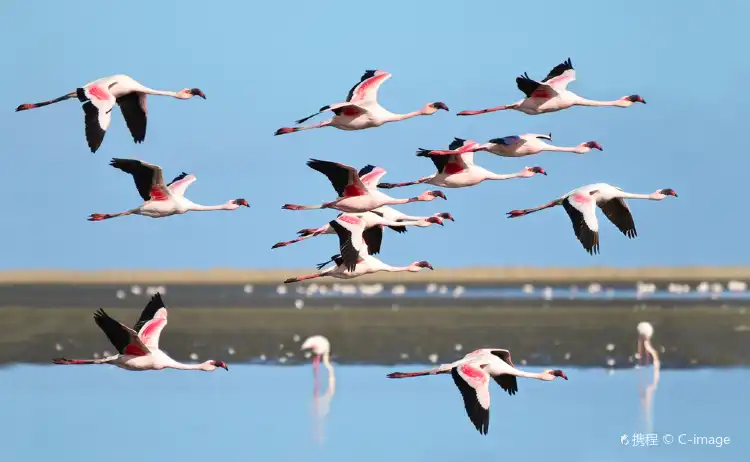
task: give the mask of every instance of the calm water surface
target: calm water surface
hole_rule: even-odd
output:
[[[323,461],[364,462],[405,461],[454,462],[470,460],[589,461],[738,461],[746,458],[750,445],[748,384],[750,369],[662,371],[657,388],[651,394],[651,418],[639,393],[639,377],[645,389],[653,375],[649,369],[639,371],[565,370],[571,380],[547,383],[519,379],[519,393],[511,398],[493,384],[489,436],[479,435],[467,419],[459,392],[448,375],[389,381],[383,376],[394,368],[367,366],[336,366],[336,387],[327,417],[315,417],[311,368],[231,365],[229,373],[222,370],[211,373],[172,371],[134,373],[107,366],[74,367],[20,366],[0,369],[2,461],[146,462],[169,461]],[[663,443],[666,433],[688,440],[693,436],[730,437],[730,443],[722,447],[695,444]],[[634,433],[659,435],[657,447],[646,438],[633,440]],[[326,397],[318,399],[318,412],[325,406]],[[628,445],[620,444],[622,434],[628,434]]]

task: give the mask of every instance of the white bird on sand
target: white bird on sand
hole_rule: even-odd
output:
[[[473,152],[467,151],[460,153],[444,155],[431,154],[432,151],[420,150],[418,156],[431,158],[438,172],[411,182],[395,183],[381,183],[376,186],[380,188],[388,189],[424,183],[447,188],[459,188],[473,186],[487,180],[504,180],[516,178],[529,178],[539,173],[546,176],[546,172],[540,167],[526,167],[518,173],[508,174],[497,174],[475,164]],[[458,149],[463,145],[477,144],[474,141],[455,139],[448,149]]]
[[[275,135],[279,135],[329,126],[348,131],[378,127],[386,123],[399,121],[422,115],[431,115],[440,110],[448,111],[448,107],[442,102],[427,103],[421,110],[404,114],[395,114],[383,108],[377,101],[377,92],[382,83],[391,77],[390,73],[380,70],[369,70],[364,73],[359,82],[352,87],[348,94],[346,101],[321,107],[318,112],[309,116],[296,121],[298,125],[324,112],[331,111],[335,117],[312,126],[286,127],[276,130]]]
[[[319,273],[286,279],[283,283],[291,283],[328,276],[340,279],[350,279],[378,272],[417,272],[424,268],[434,269],[428,261],[418,261],[404,267],[394,267],[386,264],[369,254],[363,235],[365,229],[363,221],[354,216],[344,215],[329,223],[339,237],[340,254],[332,256],[330,260],[318,265]],[[332,261],[335,265],[324,269]]]
[[[511,396],[518,392],[517,377],[531,378],[544,381],[551,381],[559,377],[569,380],[562,370],[548,370],[538,373],[527,372],[516,369],[511,359],[510,352],[505,349],[481,349],[470,353],[460,360],[453,363],[443,364],[437,368],[425,371],[413,372],[394,372],[387,375],[388,378],[405,378],[450,373],[455,383],[462,395],[466,411],[471,421],[479,432],[486,435],[488,431],[490,402],[489,379],[491,378],[506,392]]]
[[[637,350],[638,352],[639,364],[642,364],[642,360],[644,355],[644,349],[646,353],[646,365],[648,365],[649,355],[655,365],[659,362],[659,357],[656,349],[652,346],[651,341],[654,331],[653,325],[646,321],[638,323],[637,327],[638,335],[638,341]]]
[[[281,209],[292,210],[308,210],[330,208],[349,213],[363,213],[385,205],[403,204],[420,201],[431,201],[437,198],[447,199],[441,191],[427,191],[416,197],[405,199],[395,199],[381,192],[376,189],[377,183],[387,171],[379,167],[368,165],[358,172],[354,167],[335,162],[314,159],[310,159],[306,164],[311,168],[326,175],[339,196],[336,200],[317,205],[310,206],[290,204],[285,204]]]
[[[520,217],[541,210],[559,205],[563,206],[572,221],[574,232],[586,251],[591,255],[599,253],[599,243],[598,224],[595,208],[598,205],[609,220],[628,238],[635,238],[637,234],[633,218],[625,199],[644,199],[660,201],[669,196],[677,197],[676,192],[671,188],[660,189],[650,194],[640,194],[624,192],[621,188],[604,183],[598,183],[580,187],[547,204],[532,209],[513,210],[507,213],[508,218]]]
[[[457,138],[456,137],[448,150],[425,150],[421,149],[417,151],[418,155],[446,155],[485,151],[502,157],[521,157],[536,154],[545,151],[572,152],[579,154],[583,154],[595,149],[602,151],[603,149],[599,143],[595,141],[584,142],[574,147],[562,147],[549,144],[542,140],[551,141],[551,133],[549,134],[524,134],[492,139],[482,144]]]
[[[160,218],[192,211],[234,210],[241,206],[250,207],[245,199],[235,199],[219,205],[207,206],[196,204],[184,197],[185,190],[197,179],[195,175],[183,173],[176,177],[169,183],[165,185],[161,167],[138,160],[113,158],[110,165],[132,175],[137,189],[144,202],[141,206],[124,212],[113,214],[94,213],[89,216],[88,221],[98,221],[133,214],[147,216],[153,218]]]
[[[635,103],[645,103],[644,99],[638,95],[625,96],[617,100],[611,101],[597,101],[583,98],[566,89],[568,84],[576,79],[576,72],[573,67],[570,58],[564,62],[555,66],[541,82],[534,81],[526,73],[516,78],[517,87],[525,94],[526,98],[509,105],[504,105],[487,109],[461,111],[456,115],[463,116],[482,114],[502,110],[516,110],[531,115],[560,111],[575,106],[597,106],[628,107]]]
[[[115,104],[118,104],[135,143],[141,143],[145,140],[147,119],[146,95],[153,95],[170,96],[177,99],[186,100],[196,96],[206,99],[204,93],[198,88],[186,88],[177,92],[156,90],[144,86],[127,75],[114,75],[95,80],[61,97],[37,103],[18,105],[16,112],[42,107],[76,97],[83,103],[82,107],[85,114],[85,133],[88,145],[93,154],[97,151],[103,140],[111,120],[111,112]]]
[[[94,320],[104,333],[119,353],[115,355],[99,359],[74,359],[58,358],[53,360],[54,364],[69,365],[92,364],[110,364],[127,370],[136,371],[171,369],[211,371],[221,368],[228,370],[228,366],[223,361],[215,360],[209,360],[199,364],[184,364],[176,361],[159,349],[159,341],[160,335],[167,323],[167,310],[164,304],[160,293],[156,293],[151,299],[142,312],[138,320],[132,329],[109,316],[102,308],[94,313]]]
[[[369,254],[374,255],[379,253],[383,234],[384,227],[388,227],[393,230],[399,233],[405,233],[407,230],[406,226],[426,227],[436,224],[443,226],[443,218],[452,220],[452,216],[448,213],[438,213],[428,217],[415,217],[415,220],[395,220],[385,218],[385,213],[380,211],[380,209],[375,209],[371,211],[359,214],[339,214],[337,218],[343,215],[351,215],[361,219],[365,222],[365,229],[363,236],[368,246]],[[314,237],[321,235],[335,235],[336,233],[328,222],[319,228],[308,228],[297,231],[298,237],[292,240],[279,242],[273,245],[272,248],[277,248],[286,246]]]

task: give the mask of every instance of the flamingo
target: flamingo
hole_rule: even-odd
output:
[[[183,196],[189,185],[197,179],[195,175],[183,172],[172,180],[169,184],[165,184],[161,167],[138,160],[113,158],[110,165],[132,175],[137,189],[144,202],[141,206],[127,211],[115,214],[105,214],[99,213],[91,214],[87,221],[97,221],[134,214],[156,218],[160,218],[178,214],[183,214],[189,211],[235,210],[241,206],[250,207],[245,199],[234,199],[220,205],[208,206],[195,204]]]
[[[583,154],[595,149],[603,151],[602,145],[595,141],[584,142],[574,147],[562,147],[551,145],[542,140],[551,141],[552,137],[551,134],[524,134],[491,139],[487,143],[481,144],[467,141],[456,137],[451,146],[459,145],[458,149],[442,150],[426,150],[421,149],[417,151],[418,155],[446,155],[485,151],[502,157],[521,157],[536,154],[545,151],[572,152],[579,154]]]
[[[132,329],[124,325],[110,316],[101,308],[94,313],[94,320],[104,333],[119,353],[114,355],[99,359],[75,359],[57,358],[52,361],[56,364],[65,365],[98,364],[110,364],[126,370],[137,371],[171,369],[211,371],[222,368],[228,371],[228,366],[221,360],[209,360],[199,364],[185,364],[175,361],[159,348],[159,341],[160,335],[167,323],[167,310],[160,293],[156,293],[149,301]]]
[[[315,335],[306,339],[301,346],[301,350],[311,350],[313,357],[313,367],[315,396],[319,396],[319,378],[318,371],[321,360],[328,373],[328,384],[329,388],[335,387],[335,376],[333,367],[330,363],[330,343],[328,339],[321,335]]]
[[[428,261],[418,261],[404,267],[394,267],[386,264],[369,254],[363,235],[365,228],[364,221],[354,216],[342,216],[329,223],[339,237],[340,253],[331,257],[329,261],[316,265],[319,271],[313,274],[286,279],[283,283],[291,283],[323,277],[331,277],[339,279],[350,279],[378,272],[418,272],[424,268],[434,269]],[[324,269],[332,261],[335,265]]]
[[[517,87],[525,94],[526,98],[509,105],[504,105],[487,109],[461,111],[457,115],[464,116],[481,114],[503,110],[516,110],[531,115],[555,112],[575,106],[610,106],[623,108],[628,107],[636,103],[647,103],[640,95],[625,96],[617,100],[611,101],[597,101],[583,98],[566,89],[567,85],[576,79],[576,72],[572,65],[570,58],[552,69],[541,83],[533,80],[526,73],[516,78]]]
[[[395,183],[379,183],[378,187],[388,189],[424,183],[447,188],[459,188],[473,186],[487,180],[505,180],[515,178],[528,178],[538,174],[548,175],[541,167],[526,167],[518,173],[508,174],[497,174],[474,164],[474,152],[466,151],[454,154],[442,155],[434,154],[428,150],[420,150],[418,156],[431,158],[438,172],[411,182]],[[459,152],[462,147],[475,145],[476,142],[456,138],[448,148],[454,152]]]
[[[515,368],[509,350],[492,348],[477,350],[468,354],[463,358],[455,362],[441,365],[437,368],[425,371],[411,372],[394,372],[387,375],[388,378],[403,378],[450,373],[455,383],[462,395],[466,411],[470,420],[478,431],[484,435],[488,434],[490,401],[489,384],[490,376],[506,392],[512,396],[518,392],[517,377],[531,378],[543,381],[551,381],[559,377],[568,380],[563,370],[547,370],[537,373],[526,372]]]
[[[337,219],[343,215],[350,215],[362,219],[365,223],[365,231],[363,235],[365,240],[368,244],[369,254],[372,255],[379,253],[383,230],[385,226],[390,228],[399,233],[405,233],[407,226],[427,227],[436,224],[443,226],[443,218],[451,215],[439,213],[429,217],[425,217],[418,220],[408,221],[389,220],[384,217],[384,213],[374,209],[373,211],[357,214],[338,214]],[[272,249],[283,247],[317,236],[327,234],[331,235],[336,234],[331,225],[327,223],[323,226],[318,228],[308,228],[298,231],[299,237],[292,240],[279,242],[273,245]]]
[[[326,175],[338,194],[338,199],[318,205],[306,205],[285,204],[281,209],[292,210],[308,210],[330,208],[347,213],[364,213],[385,205],[404,204],[419,201],[431,201],[437,198],[447,199],[441,191],[427,191],[416,197],[405,199],[395,199],[381,192],[376,189],[377,183],[387,171],[380,167],[368,165],[358,172],[354,167],[335,162],[314,159],[310,159],[306,164],[311,168]]]
[[[349,92],[345,102],[336,103],[321,107],[319,111],[311,115],[296,121],[296,123],[300,124],[324,112],[330,111],[334,113],[334,117],[318,124],[291,128],[287,127],[281,128],[275,132],[275,136],[290,133],[329,126],[348,131],[378,127],[386,123],[399,121],[422,115],[431,115],[440,110],[449,111],[448,107],[442,102],[427,103],[421,110],[404,114],[395,114],[383,108],[377,101],[378,90],[382,83],[391,77],[390,73],[380,70],[366,70],[359,82],[354,85]]]
[[[323,421],[330,412],[330,405],[335,392],[335,376],[333,368],[329,361],[330,355],[330,343],[328,339],[321,335],[315,335],[306,339],[303,343],[301,349],[304,350],[311,350],[313,354],[313,364],[314,384],[313,403],[315,422],[315,435],[317,440],[322,443],[323,441]],[[320,394],[320,386],[318,374],[319,363],[321,359],[328,372],[328,385],[325,393]]]
[[[676,193],[672,188],[660,189],[650,194],[640,194],[625,192],[621,188],[604,183],[598,183],[580,187],[544,205],[532,209],[514,210],[507,213],[508,218],[515,218],[558,205],[562,205],[568,214],[572,222],[574,232],[586,251],[591,255],[599,253],[599,245],[598,222],[595,211],[595,206],[599,206],[607,218],[626,236],[631,239],[637,236],[635,225],[630,209],[624,199],[644,199],[660,201],[669,196],[677,197]]]
[[[196,96],[206,99],[205,94],[198,88],[186,88],[177,92],[156,90],[144,86],[129,76],[119,74],[94,80],[61,97],[37,103],[18,105],[16,112],[42,107],[77,97],[79,101],[83,103],[82,107],[85,115],[85,134],[89,148],[93,154],[99,149],[111,120],[111,112],[115,104],[118,104],[135,143],[142,143],[146,138],[147,112],[146,99],[147,95],[155,95],[170,96],[177,99],[186,100]]]
[[[638,337],[638,343],[637,347],[638,353],[639,364],[642,364],[643,352],[645,349],[646,355],[646,363],[648,366],[649,356],[650,356],[655,366],[659,363],[659,357],[654,347],[652,346],[651,341],[654,331],[653,325],[648,322],[641,322],[637,325]]]

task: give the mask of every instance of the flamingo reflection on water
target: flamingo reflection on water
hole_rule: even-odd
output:
[[[330,342],[326,337],[319,335],[308,337],[303,343],[301,349],[304,350],[311,350],[313,357],[314,391],[313,402],[313,409],[315,420],[314,424],[316,437],[321,444],[323,441],[323,422],[330,411],[330,404],[335,392],[335,376],[333,368],[330,362]],[[319,367],[321,360],[328,372],[328,385],[325,393],[321,395],[320,390]]]

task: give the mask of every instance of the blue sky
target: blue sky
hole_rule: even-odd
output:
[[[589,154],[545,153],[520,160],[477,154],[477,163],[499,173],[515,172],[527,165],[544,166],[550,176],[486,183],[469,189],[445,190],[449,200],[400,206],[401,211],[421,216],[445,210],[455,215],[456,223],[385,236],[382,260],[396,265],[427,258],[436,268],[479,265],[550,266],[748,264],[745,178],[750,163],[743,149],[750,61],[732,45],[748,42],[746,2],[601,2],[536,2],[533,10],[521,3],[482,1],[266,2],[130,1],[127,6],[80,0],[73,9],[67,2],[6,0],[0,7],[0,49],[7,67],[2,74],[1,151],[6,161],[0,173],[4,202],[1,268],[111,268],[310,267],[337,252],[337,240],[330,235],[273,251],[270,245],[293,237],[297,229],[326,224],[335,211],[281,211],[283,203],[318,203],[335,197],[328,180],[304,165],[309,157],[339,161],[359,167],[372,162],[389,170],[383,181],[406,181],[433,173],[432,162],[414,155],[416,148],[445,148],[454,136],[482,141],[512,134],[552,132],[555,144],[570,145],[596,139],[606,150]],[[124,72],[149,87],[163,89],[201,88],[209,99],[185,101],[150,96],[146,143],[135,145],[117,108],[101,149],[92,155],[85,144],[82,111],[75,100],[23,113],[12,112],[18,104],[58,97],[93,79]],[[574,238],[568,216],[561,207],[516,220],[505,219],[505,211],[546,203],[577,186],[604,181],[636,193],[674,187],[680,198],[661,202],[631,201],[639,236],[631,242],[601,217],[601,255],[591,258]],[[85,220],[92,212],[117,212],[140,205],[131,177],[107,165],[111,157],[139,158],[162,166],[169,179],[183,170],[198,175],[187,196],[201,204],[215,204],[243,196],[253,207],[235,212],[207,212],[157,219],[134,216],[94,223]],[[273,132],[327,104],[340,101],[365,69],[384,69],[394,75],[380,89],[380,102],[393,112],[410,112],[431,101],[444,101],[452,111],[352,133],[329,128],[275,137]],[[579,76],[569,89],[587,98],[609,100],[637,92],[649,103],[628,108],[580,108],[537,116],[506,112],[458,118],[455,112],[513,102],[521,97],[513,79],[524,71],[538,79],[569,56]],[[395,197],[413,196],[427,188],[416,186],[391,191]]]

